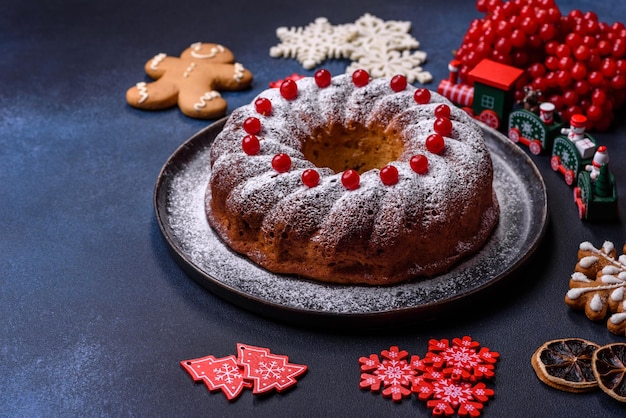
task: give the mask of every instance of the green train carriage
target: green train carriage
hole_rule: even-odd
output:
[[[553,117],[553,122],[549,125],[544,123],[540,116],[526,109],[515,109],[509,116],[509,128],[508,135],[510,140],[516,143],[520,143],[527,146],[532,154],[537,155],[544,153],[547,150],[551,150],[553,146],[554,138],[560,134],[563,124],[561,117],[557,113]]]
[[[591,174],[587,171],[581,171],[578,176],[578,184],[574,189],[574,201],[577,206],[580,219],[590,221],[615,221],[618,217],[618,203],[617,190],[613,174],[608,169],[608,164],[603,164],[600,168],[598,176],[594,181],[591,177]]]
[[[577,179],[578,174],[585,169],[586,166],[592,164],[593,154],[588,158],[583,157],[573,142],[565,136],[557,136],[554,141],[552,149],[551,166],[554,171],[562,174],[567,185],[573,185]],[[597,143],[595,139],[588,134],[585,134],[585,142],[597,149]]]

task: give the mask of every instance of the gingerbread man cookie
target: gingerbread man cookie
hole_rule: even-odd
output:
[[[140,109],[157,110],[168,108],[178,104],[182,113],[190,117],[202,119],[209,119],[221,117],[226,113],[227,103],[220,95],[219,90],[239,90],[249,87],[253,77],[251,72],[235,61],[234,55],[230,50],[219,44],[196,42],[181,53],[180,57],[170,57],[163,53],[158,54],[146,63],[144,68],[147,74],[156,81],[152,82],[140,82],[129,89],[126,94],[126,100],[132,106]]]

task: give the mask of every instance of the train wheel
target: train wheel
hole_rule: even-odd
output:
[[[566,184],[570,186],[575,183],[574,182],[575,178],[575,174],[573,170],[566,170],[564,175]]]
[[[537,155],[541,154],[541,153],[543,149],[540,141],[536,140],[532,140],[529,144],[529,148],[532,154]]]
[[[488,109],[482,111],[478,117],[479,120],[487,125],[492,128],[497,129],[499,128],[500,124],[500,120],[498,115],[495,111]]]
[[[474,117],[474,113],[471,107],[462,107],[462,111],[463,110],[469,115],[472,117]]]
[[[552,155],[550,162],[552,170],[556,172],[557,170],[558,172],[560,165],[561,167],[561,158],[555,155],[553,157]]]
[[[520,139],[521,135],[520,130],[517,128],[510,128],[508,134],[510,140],[515,143],[518,143]]]

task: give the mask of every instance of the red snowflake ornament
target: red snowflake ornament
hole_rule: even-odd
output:
[[[413,366],[419,363],[419,358],[412,357],[409,363],[407,360],[408,352],[403,350],[401,352],[397,346],[393,346],[388,350],[381,351],[382,362],[377,355],[373,354],[368,357],[361,357],[359,361],[362,373],[360,386],[363,390],[368,388],[372,391],[377,392],[383,387],[382,394],[387,397],[391,397],[395,401],[400,401],[404,398],[411,396],[411,388],[417,373]]]
[[[244,388],[248,388],[253,385],[249,382],[245,381],[241,370],[234,355],[230,355],[222,358],[217,358],[210,356],[189,360],[180,361],[181,366],[190,374],[194,381],[203,381],[211,393],[220,389],[228,400],[234,400],[240,395]]]
[[[490,378],[494,376],[495,363],[499,357],[499,353],[495,352],[491,352],[488,348],[484,347],[477,351],[480,344],[466,336],[462,338],[456,338],[452,340],[452,344],[447,340],[433,340],[429,341],[429,351],[424,359],[425,364],[429,366],[443,371],[446,376],[454,380],[475,381],[485,378]]]
[[[475,417],[479,416],[484,404],[494,395],[494,391],[486,387],[485,383],[478,383],[474,385],[464,382],[453,381],[452,379],[442,378],[433,379],[425,377],[426,378],[417,381],[412,390],[417,393],[420,400],[427,400],[426,404],[429,409],[431,409],[434,416],[448,416],[452,415],[456,412],[459,416],[468,416]]]
[[[360,388],[377,392],[381,390],[384,395],[398,401],[408,397],[414,392],[419,400],[424,401],[434,416],[450,416],[456,414],[460,416],[478,417],[487,401],[494,396],[494,391],[486,386],[481,380],[494,377],[495,367],[499,354],[491,351],[469,337],[465,337],[451,340],[444,339],[440,340],[433,339],[429,341],[428,351],[423,358],[414,355],[409,358],[409,354],[395,346],[381,352],[382,361],[376,354],[359,358],[361,374]]]
[[[274,389],[280,392],[296,384],[297,382],[296,378],[306,372],[307,366],[288,362],[288,357],[284,355],[277,355],[270,353],[270,349],[241,344],[237,344],[238,362],[243,368],[242,374],[244,379],[253,383],[253,393],[256,394],[266,393]]]

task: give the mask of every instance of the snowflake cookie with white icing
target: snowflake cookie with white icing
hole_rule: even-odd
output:
[[[608,331],[618,335],[626,335],[626,255],[617,256],[617,252],[612,242],[606,241],[599,250],[589,242],[581,242],[578,253],[578,261],[569,282],[570,288],[565,297],[565,302],[572,308],[584,310],[588,319],[595,321],[604,320],[610,312],[607,322]],[[626,253],[626,244],[621,252]]]
[[[179,57],[172,57],[162,53],[156,55],[145,64],[145,71],[155,82],[139,82],[125,93],[127,101],[133,107],[146,110],[160,110],[178,105],[183,114],[193,118],[210,119],[221,117],[226,113],[227,103],[218,91],[245,89],[250,86],[253,77],[251,72],[235,61],[233,53],[220,44],[196,42],[183,51]]]
[[[346,73],[350,74],[356,69],[365,69],[374,77],[391,77],[398,74],[404,75],[409,83],[418,82],[423,84],[432,81],[432,75],[420,67],[426,61],[426,52],[414,50],[420,46],[419,41],[409,34],[411,27],[410,21],[386,21],[367,13],[353,23],[337,25],[331,25],[327,18],[321,17],[304,27],[279,27],[276,33],[281,42],[270,49],[270,57],[296,58],[306,69],[312,69],[327,59],[338,58],[348,58],[353,62],[346,68]]]

